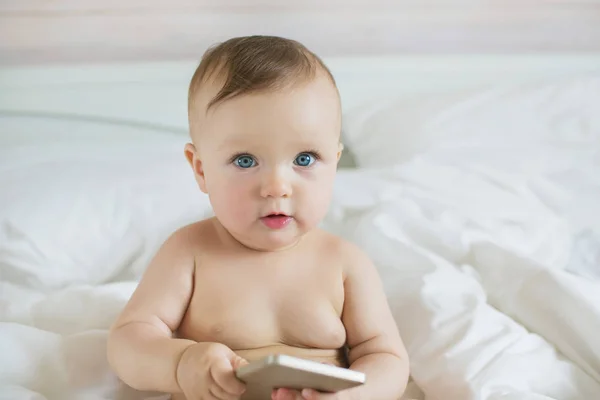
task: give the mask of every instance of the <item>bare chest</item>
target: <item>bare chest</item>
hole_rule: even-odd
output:
[[[197,270],[194,280],[194,292],[180,330],[180,335],[198,341],[213,341],[223,343],[235,350],[258,348],[280,343],[292,346],[316,348],[339,348],[345,344],[345,330],[340,318],[344,301],[343,278],[341,266],[330,263],[321,263],[309,255],[289,261],[273,258],[235,258],[206,260]]]

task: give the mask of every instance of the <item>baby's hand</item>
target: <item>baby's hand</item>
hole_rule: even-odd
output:
[[[305,389],[301,391],[289,389],[281,388],[272,391],[271,400],[347,400],[346,391],[342,391],[335,393],[323,393],[310,389]],[[329,365],[334,365],[333,363],[327,362],[322,363]]]
[[[179,385],[187,399],[203,399],[234,400],[239,399],[245,390],[245,384],[236,378],[235,370],[248,362],[238,356],[226,346],[218,343],[197,343],[186,349],[181,358],[177,367],[176,377]]]

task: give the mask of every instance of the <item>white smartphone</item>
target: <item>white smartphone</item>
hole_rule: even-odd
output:
[[[306,388],[331,393],[361,385],[366,382],[366,375],[361,372],[286,355],[272,355],[250,363],[236,370],[236,377],[247,384],[247,390],[244,399],[251,399],[270,398],[270,391],[277,388],[302,389]]]

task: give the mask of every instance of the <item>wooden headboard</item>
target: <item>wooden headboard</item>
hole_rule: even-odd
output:
[[[323,57],[369,55],[487,53],[600,52],[600,0],[594,0],[264,0],[0,0],[0,61],[2,65],[53,63],[171,60],[185,59],[197,60],[210,44],[234,36],[252,34],[275,34],[300,40]]]

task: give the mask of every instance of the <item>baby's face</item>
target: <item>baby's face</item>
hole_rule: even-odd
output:
[[[199,131],[196,137],[196,159],[194,167],[199,185],[208,194],[218,220],[237,240],[249,247],[262,250],[275,250],[294,245],[305,233],[317,226],[324,217],[329,207],[337,165],[341,150],[339,139],[341,124],[341,111],[337,92],[330,81],[322,75],[311,82],[281,91],[260,93],[240,96],[219,104],[199,120]]]

